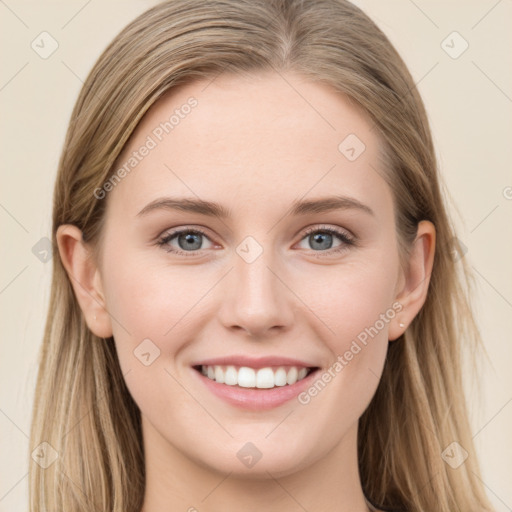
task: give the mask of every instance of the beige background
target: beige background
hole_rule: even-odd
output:
[[[478,386],[472,374],[467,378],[472,410],[472,426],[483,469],[483,480],[497,511],[512,511],[512,370],[512,264],[512,157],[512,2],[508,0],[451,1],[403,0],[358,0],[358,4],[381,26],[408,64],[426,104],[446,185],[460,214],[455,217],[468,258],[475,271],[477,282],[476,310],[489,358],[481,361],[482,381]],[[2,56],[0,83],[2,170],[0,201],[1,244],[0,299],[2,332],[0,362],[0,512],[27,510],[27,460],[33,448],[27,445],[38,353],[48,304],[51,264],[40,261],[32,252],[33,245],[50,234],[52,190],[67,123],[81,84],[102,50],[124,25],[155,2],[142,0],[118,1],[26,1],[0,0]],[[57,50],[44,60],[30,46],[44,30],[58,42]],[[456,30],[470,46],[456,59],[447,54],[463,49],[463,41],[452,34],[442,46],[442,42]]]

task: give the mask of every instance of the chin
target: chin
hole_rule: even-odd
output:
[[[197,459],[198,463],[209,470],[224,474],[231,474],[229,478],[237,478],[245,480],[263,480],[271,477],[284,477],[292,474],[304,468],[309,464],[314,462],[312,457],[308,457],[306,453],[302,453],[292,446],[285,450],[278,450],[277,443],[282,449],[282,444],[279,440],[275,445],[267,440],[264,446],[250,441],[238,442],[234,441],[231,446],[225,445],[226,449],[221,453],[212,453],[210,450],[208,459]]]

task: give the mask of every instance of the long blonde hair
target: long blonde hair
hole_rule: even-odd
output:
[[[390,345],[382,378],[371,404],[360,420],[358,442],[360,473],[364,492],[377,507],[418,512],[491,511],[481,484],[463,391],[461,349],[472,350],[481,343],[468,300],[471,282],[465,261],[454,258],[456,235],[445,209],[430,130],[423,103],[407,68],[389,40],[361,10],[345,0],[175,0],[156,5],[129,24],[106,49],[89,74],[73,110],[55,184],[52,237],[54,248],[52,288],[37,383],[30,442],[31,450],[43,443],[48,457],[57,459],[46,468],[30,459],[30,512],[54,511],[79,512],[101,511],[140,512],[144,493],[145,479],[140,413],[125,385],[112,339],[99,339],[88,328],[57,250],[56,229],[63,223],[78,225],[87,242],[98,248],[107,200],[97,200],[94,193],[115,171],[115,161],[144,114],[165,92],[178,85],[199,79],[213,79],[217,74],[293,70],[313,80],[328,84],[358,103],[371,118],[387,149],[386,178],[394,195],[398,239],[405,252],[413,240],[419,220],[428,219],[436,226],[436,252],[427,302],[402,337]],[[443,460],[442,452],[455,441],[470,455],[461,466],[453,468]]]

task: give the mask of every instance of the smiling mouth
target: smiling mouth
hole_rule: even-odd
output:
[[[221,384],[240,388],[263,389],[269,389],[280,387],[290,386],[303,379],[319,368],[315,367],[280,366],[255,369],[247,366],[221,365],[200,365],[192,367],[197,371],[209,379]]]

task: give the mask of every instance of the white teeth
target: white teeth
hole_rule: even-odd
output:
[[[254,369],[246,367],[241,367],[238,372],[238,385],[242,387],[246,387],[247,388],[256,386],[256,373]],[[219,366],[215,368],[220,368]]]
[[[288,367],[279,367],[275,368],[269,367],[261,368],[257,370],[249,367],[236,367],[231,365],[226,367],[214,365],[216,366],[201,366],[201,373],[211,379],[217,382],[232,386],[237,385],[244,388],[252,388],[267,389],[295,384],[296,382],[305,378],[308,373],[308,369],[304,367],[299,368],[294,366]]]
[[[217,366],[215,368],[215,380],[219,383],[224,383],[224,373],[221,367]]]
[[[279,368],[274,374],[274,382],[276,386],[285,386],[287,383],[287,373],[285,369],[283,368]]]
[[[291,385],[292,384],[296,382],[298,377],[298,372],[297,368],[293,367],[291,367],[288,372],[287,375],[287,384]]]
[[[234,366],[228,366],[225,372],[224,378],[225,382],[225,384],[230,385],[237,385],[238,383],[238,374]]]
[[[256,374],[256,388],[272,388],[275,386],[275,382],[274,373],[271,368],[263,368],[258,370]]]

